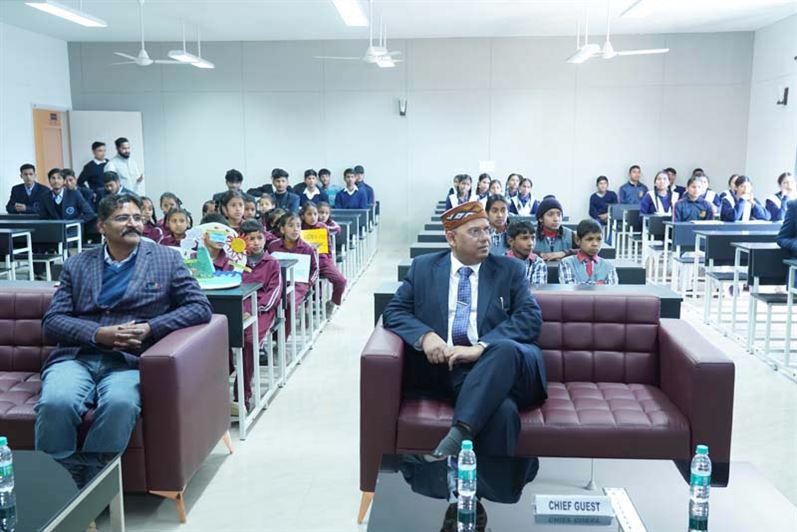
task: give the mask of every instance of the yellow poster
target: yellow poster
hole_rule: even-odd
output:
[[[319,254],[329,254],[328,231],[326,228],[319,228],[321,229],[301,230],[301,238],[306,242],[316,248]]]

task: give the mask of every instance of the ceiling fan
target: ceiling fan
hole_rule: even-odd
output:
[[[181,62],[173,60],[155,60],[151,59],[145,48],[144,27],[144,17],[143,8],[145,0],[139,0],[139,6],[140,29],[141,37],[141,48],[136,57],[122,52],[114,52],[114,54],[129,60],[124,62],[112,63],[112,65],[120,65],[133,64],[145,67],[154,64],[181,64]]]

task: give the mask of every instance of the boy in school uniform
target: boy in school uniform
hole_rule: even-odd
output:
[[[641,200],[648,191],[647,186],[641,182],[642,177],[640,165],[633,165],[629,168],[628,175],[628,182],[627,182],[621,186],[618,192],[619,202],[622,204],[639,204]]]
[[[507,242],[510,249],[507,252],[506,256],[515,258],[523,262],[525,266],[526,277],[529,282],[530,286],[545,284],[547,283],[547,266],[544,260],[533,252],[535,241],[535,228],[529,221],[517,221],[510,224],[507,230]]]
[[[48,173],[48,179],[50,186],[50,191],[41,196],[38,206],[38,214],[41,219],[58,220],[80,220],[88,222],[96,218],[95,212],[81,194],[76,190],[71,190],[65,187],[65,181],[60,168],[53,168]]]
[[[347,187],[337,194],[335,198],[335,208],[342,209],[368,209],[368,201],[364,189],[359,189],[356,184],[356,176],[353,169],[347,168],[344,172],[344,180]]]
[[[77,178],[73,170],[69,168],[65,168],[61,170],[61,174],[64,178],[65,182],[65,186],[67,189],[77,191],[91,207],[94,203],[94,192],[89,188],[85,186],[78,186],[77,182]]]
[[[508,201],[503,195],[492,195],[487,199],[486,208],[490,229],[491,243],[490,254],[501,256],[505,256],[509,248],[506,238],[506,234],[508,215]]]
[[[327,193],[322,190],[318,187],[318,176],[314,169],[309,169],[304,172],[304,177],[303,190],[299,193],[300,199],[300,207],[304,206],[306,203],[311,202],[317,205],[321,202],[329,203],[329,199]]]
[[[244,178],[242,173],[235,169],[229,169],[225,175],[225,183],[227,190],[213,194],[212,199],[214,202],[218,202],[225,193],[230,190],[241,190]]]
[[[9,200],[6,206],[7,214],[37,214],[41,197],[49,192],[48,187],[37,183],[35,165],[27,163],[20,166],[20,177],[23,183],[12,186]]]
[[[671,189],[667,170],[663,170],[656,174],[654,181],[654,189],[647,192],[640,202],[640,213],[650,215],[654,214],[665,215],[672,215],[674,205],[678,200],[680,196],[678,192]]]
[[[105,172],[108,161],[106,157],[106,147],[105,143],[98,141],[94,141],[91,147],[93,155],[93,159],[85,164],[77,180],[78,187],[88,188],[93,192],[93,196],[101,194],[103,187],[102,177]]]
[[[328,202],[331,206],[335,204],[335,198],[338,193],[344,189],[339,185],[332,183],[330,170],[326,168],[321,168],[318,172],[319,188],[328,195]]]
[[[600,175],[596,180],[596,192],[590,196],[589,205],[589,216],[594,219],[603,226],[607,225],[609,205],[618,204],[618,198],[616,193],[608,189],[609,183],[607,176]]]
[[[357,165],[353,168],[355,175],[357,187],[365,192],[367,200],[367,207],[369,207],[375,203],[375,193],[373,187],[366,183],[364,179],[365,171],[363,165]]]
[[[612,262],[598,256],[602,243],[602,230],[599,224],[591,219],[584,219],[578,225],[576,231],[576,242],[578,246],[577,253],[562,259],[559,265],[559,284],[591,284],[618,285],[619,281],[616,270]]]
[[[445,209],[448,210],[461,204],[471,201],[471,195],[472,179],[470,175],[466,174],[459,174],[454,177],[455,188],[455,192],[448,195],[446,199],[446,205]]]
[[[257,200],[252,196],[248,194],[244,194],[244,213],[243,220],[256,220],[258,215],[257,204]]]
[[[540,204],[537,214],[537,237],[534,252],[540,255],[545,261],[560,260],[571,255],[575,254],[574,233],[569,228],[562,226],[563,209],[561,203],[553,196],[546,196]]]
[[[531,195],[533,184],[530,178],[521,177],[518,189],[518,193],[510,199],[510,213],[519,216],[534,216],[539,206],[539,201]]]
[[[669,189],[674,192],[678,193],[678,196],[681,197],[685,194],[686,188],[683,186],[677,184],[677,172],[673,167],[668,167],[663,171],[667,173],[669,184]]]
[[[711,220],[715,218],[714,213],[714,205],[701,195],[701,186],[700,182],[701,178],[697,176],[691,176],[688,181],[685,195],[675,205],[673,212],[673,221],[680,222],[700,220]]]
[[[289,190],[288,181],[289,173],[281,168],[275,168],[272,172],[272,183],[275,206],[291,213],[298,214],[300,205],[300,197]]]
[[[776,193],[768,196],[765,202],[765,206],[770,215],[770,220],[775,221],[780,221],[784,219],[786,212],[787,204],[791,199],[795,199],[797,196],[794,177],[788,172],[784,172],[779,176],[777,181],[780,190]]]
[[[735,189],[734,194],[727,195],[723,198],[721,208],[721,219],[728,222],[758,220],[769,220],[769,214],[767,211],[753,195],[752,181],[748,176],[740,175],[734,183]]]

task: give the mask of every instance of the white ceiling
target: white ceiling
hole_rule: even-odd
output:
[[[391,38],[494,37],[550,35],[574,35],[579,14],[591,13],[591,34],[605,32],[606,0],[375,0],[375,12],[383,14]],[[330,0],[145,0],[146,36],[148,41],[174,41],[179,39],[181,21],[201,29],[203,40],[228,41],[335,39],[365,38],[369,34],[367,28],[351,28],[345,26]],[[655,12],[642,19],[613,19],[612,31],[619,33],[658,33],[752,31],[797,12],[797,0],[644,0],[656,5]],[[69,41],[136,41],[139,37],[138,0],[83,0],[83,10],[108,21],[108,28],[85,28],[28,7],[23,0],[0,0],[0,21]],[[634,0],[612,0],[610,8],[614,18]],[[58,0],[76,8],[79,0]],[[359,1],[367,8],[366,0]]]

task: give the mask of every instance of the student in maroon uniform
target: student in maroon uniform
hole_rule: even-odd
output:
[[[160,242],[161,245],[179,247],[181,242],[185,237],[187,230],[191,228],[193,224],[190,212],[180,207],[174,207],[166,213],[162,222],[165,229],[165,233]]]
[[[145,196],[141,197],[142,205],[143,227],[143,236],[152,240],[156,243],[159,243],[163,237],[163,232],[162,228],[158,226],[155,217],[155,212],[154,205],[151,199]]]
[[[302,229],[327,229],[329,253],[319,253],[319,270],[321,277],[328,280],[332,285],[333,289],[331,301],[327,302],[327,313],[331,314],[337,306],[341,305],[343,296],[347,283],[346,279],[336,266],[334,257],[332,256],[333,246],[332,240],[329,229],[325,224],[319,221],[318,209],[314,203],[308,202],[303,205],[300,210],[300,215],[302,219]]]

